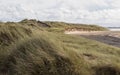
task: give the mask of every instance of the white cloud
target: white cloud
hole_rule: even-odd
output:
[[[120,17],[120,0],[0,0],[0,20],[3,21],[17,21],[21,20],[25,18],[32,18],[42,20],[53,20],[62,21],[73,22],[84,23],[101,24],[106,25],[108,24],[113,25],[118,24],[119,27],[120,21],[119,23]]]

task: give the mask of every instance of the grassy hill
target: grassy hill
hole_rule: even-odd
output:
[[[60,27],[64,32],[66,27],[73,27],[75,26],[71,24],[69,25],[69,24],[58,22],[43,22],[32,20],[23,20],[23,21],[15,23],[14,22],[0,23],[0,75],[120,75],[120,48],[115,47],[107,45],[102,43],[76,36],[68,35],[61,33],[57,28],[59,28]],[[80,28],[84,27],[89,29],[89,27],[93,28],[94,30],[94,26],[88,26],[89,25],[81,26],[74,25]],[[95,29],[97,27],[98,29],[100,28],[95,25]],[[49,23],[53,23],[54,24],[49,24]],[[66,24],[65,26],[64,28],[64,24]],[[60,33],[57,32],[59,31]]]
[[[23,25],[34,26],[39,26],[50,32],[61,32],[74,30],[85,31],[105,31],[109,29],[102,27],[95,25],[80,24],[69,23],[61,22],[57,22],[43,21],[38,21],[33,19],[31,20],[24,19],[26,20],[22,20],[21,22],[18,22]]]
[[[70,23],[60,22],[53,22],[45,21],[47,22],[43,22],[51,26],[52,27],[47,30],[56,31],[62,32],[67,31],[72,31],[70,30],[75,31],[75,30],[82,31],[104,31],[109,29],[95,25],[79,24]]]

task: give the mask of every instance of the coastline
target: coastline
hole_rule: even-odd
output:
[[[120,47],[120,31],[66,31],[65,34],[76,35],[81,36],[85,38],[98,41],[103,43],[117,47]]]

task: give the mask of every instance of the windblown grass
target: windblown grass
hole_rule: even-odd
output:
[[[60,22],[53,22],[45,21],[47,22],[43,22],[51,26],[51,28],[47,29],[51,31],[53,30],[54,33],[54,31],[58,32],[71,31],[71,30],[74,31],[76,30],[81,31],[105,31],[109,29],[95,25],[79,24],[70,23]]]
[[[1,23],[0,26],[0,75],[120,75],[120,48],[115,47],[111,46],[101,43],[91,40],[76,36],[68,35],[61,33],[49,32],[43,25],[39,26],[38,26],[37,22],[34,26],[34,22],[32,26],[31,27],[31,23],[27,22],[27,24],[25,24],[25,20],[24,22],[12,23]]]

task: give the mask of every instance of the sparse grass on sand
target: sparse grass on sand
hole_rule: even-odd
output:
[[[38,22],[34,24],[33,21],[25,24],[25,20],[24,22],[12,23],[1,23],[0,26],[0,75],[120,75],[120,48],[115,47],[111,46],[98,42],[80,37],[76,36],[68,35],[62,33],[50,32],[49,33],[48,28],[44,28],[42,24],[38,26]],[[49,25],[48,23],[46,26]],[[50,27],[52,26],[47,26]]]

